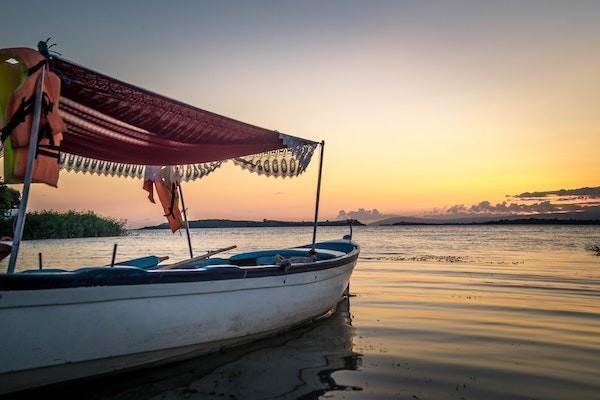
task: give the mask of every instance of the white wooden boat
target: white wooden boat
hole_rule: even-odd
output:
[[[35,270],[0,276],[0,386],[2,393],[62,381],[166,362],[207,353],[283,331],[316,318],[331,310],[339,300],[347,286],[359,252],[358,245],[348,240],[317,243],[316,262],[292,264],[287,272],[273,262],[275,256],[292,257],[308,254],[311,247],[244,253],[225,259],[210,259],[182,269],[144,269],[126,266],[87,268],[66,272]]]
[[[206,353],[288,330],[322,316],[334,307],[346,289],[359,254],[359,246],[349,236],[337,241],[316,242],[323,150],[324,144],[253,126],[186,105],[50,55],[44,42],[37,52],[30,49],[0,49],[0,81],[5,86],[36,88],[23,112],[33,118],[12,119],[3,129],[5,171],[14,171],[12,182],[23,182],[23,192],[17,216],[8,270],[0,275],[0,394],[70,380],[170,362]],[[191,259],[164,267],[153,255],[115,264],[116,245],[111,266],[81,268],[71,271],[41,268],[27,271],[17,267],[18,248],[23,234],[28,196],[32,181],[54,184],[59,166],[64,170],[104,175],[144,178],[144,190],[154,183],[173,230],[180,228],[175,210],[181,202]],[[200,179],[229,159],[244,169],[267,176],[294,177],[305,171],[316,147],[321,146],[312,243],[298,248],[256,251],[225,258],[194,257],[181,183]],[[12,128],[26,124],[30,136],[13,137]],[[19,152],[25,174],[18,178],[14,153]],[[19,100],[4,89],[0,105]],[[64,121],[64,132],[52,132],[61,117]],[[59,80],[63,83],[61,93],[50,92]],[[15,81],[23,76],[29,86]],[[170,205],[161,198],[170,194]],[[55,142],[45,143],[53,133]],[[54,85],[45,85],[47,75]],[[159,184],[169,188],[159,192]]]

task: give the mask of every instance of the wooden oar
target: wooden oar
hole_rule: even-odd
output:
[[[216,254],[231,250],[237,248],[237,245],[226,247],[215,250],[209,251],[203,255],[188,259],[175,263],[167,265],[161,266],[158,269],[162,270],[177,269],[195,262],[206,259]]]

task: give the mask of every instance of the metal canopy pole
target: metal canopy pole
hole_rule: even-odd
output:
[[[27,162],[25,174],[23,182],[22,197],[20,201],[9,263],[7,273],[13,273],[15,269],[19,248],[23,233],[30,187],[32,181],[33,163],[36,156],[38,140],[38,135],[41,116],[41,109],[43,93],[43,87],[45,75],[45,68],[42,68],[41,73],[36,86],[36,95],[30,137]]]
[[[193,251],[191,241],[189,226],[189,222],[187,217],[187,213],[185,204],[184,199],[181,182],[178,183],[180,198],[181,196],[182,209],[183,207],[183,213],[187,238],[190,256],[190,258],[193,258]]]
[[[320,146],[320,155],[318,176],[316,197],[315,212],[313,229],[312,246],[312,252],[315,253],[315,246],[317,229],[318,221],[318,217],[320,198],[321,180],[322,174],[323,158],[325,141],[321,141]]]

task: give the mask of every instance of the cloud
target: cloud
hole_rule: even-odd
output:
[[[600,202],[572,203],[552,203],[549,199],[531,204],[513,203],[509,203],[505,201],[494,205],[487,201],[483,201],[477,204],[468,207],[463,204],[455,205],[446,209],[446,214],[458,215],[487,214],[498,214],[502,215],[519,214],[539,214],[582,211],[587,207],[600,205]]]
[[[466,213],[468,212],[468,208],[463,204],[459,204],[448,208],[445,212],[447,213],[454,214],[461,214]]]
[[[548,191],[526,192],[513,196],[507,195],[504,201],[495,203],[485,200],[472,205],[458,204],[448,207],[436,208],[423,214],[433,218],[443,218],[478,215],[501,216],[580,212],[590,207],[600,207],[600,186],[597,187],[587,187],[572,189],[564,189]],[[400,216],[396,214],[385,214],[376,209],[359,208],[358,210],[352,211],[339,210],[337,220],[354,219],[367,223]]]
[[[341,220],[348,219],[354,219],[358,220],[362,222],[374,221],[396,216],[394,215],[387,215],[380,212],[376,209],[368,209],[360,208],[355,211],[350,211],[340,210],[338,214],[337,219]]]
[[[526,192],[522,193],[512,196],[512,197],[522,199],[534,199],[547,197],[552,196],[560,196],[564,200],[568,199],[570,200],[575,198],[579,199],[600,198],[600,187],[582,187],[584,188],[568,189],[564,189],[549,191]]]
[[[448,208],[445,212],[452,214],[509,214],[532,213],[538,213],[540,214],[554,212],[566,211],[567,205],[560,205],[552,204],[550,201],[547,200],[532,204],[508,203],[504,201],[493,206],[489,201],[483,201],[468,208],[461,204]],[[576,210],[568,210],[572,212]]]
[[[493,204],[488,201],[482,201],[476,204],[469,206],[463,204],[459,204],[446,208],[443,214],[460,215],[495,214],[495,215],[528,214],[540,214],[583,211],[586,207],[596,206],[600,206],[600,186],[598,187],[587,187],[572,189],[562,189],[558,190],[525,192],[513,196],[507,195],[507,200],[500,203]]]

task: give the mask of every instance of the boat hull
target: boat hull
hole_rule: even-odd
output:
[[[225,346],[238,344],[283,331],[325,314],[335,306],[347,286],[356,261],[356,255],[331,268],[273,276],[189,282],[61,288],[55,289],[1,291],[0,308],[0,394],[58,382],[168,362],[217,351]]]

